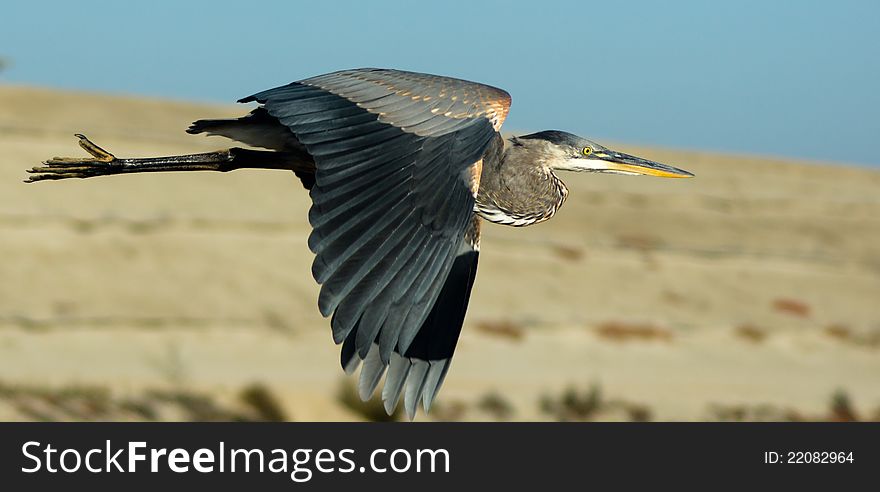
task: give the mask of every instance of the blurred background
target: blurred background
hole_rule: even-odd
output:
[[[429,420],[880,420],[880,155],[877,151],[880,75],[877,2],[562,2],[358,2],[297,5],[292,2],[152,2],[148,4],[83,1],[8,3],[0,31],[0,420],[373,420],[387,418],[379,405],[360,403],[340,368],[327,321],[318,314],[307,245],[309,198],[292,174],[279,171],[131,176],[25,185],[25,170],[50,157],[82,155],[72,134],[80,131],[120,157],[204,152],[229,145],[224,139],[187,136],[183,131],[195,118],[238,117],[250,108],[230,103],[256,91],[338,69],[377,66],[449,75],[500,86],[514,95],[506,132],[564,129],[634,154],[691,170],[698,178],[682,180],[564,174],[570,199],[553,220],[525,229],[485,226],[480,270],[454,363]]]

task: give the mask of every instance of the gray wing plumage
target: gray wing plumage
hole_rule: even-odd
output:
[[[321,286],[318,306],[325,317],[331,315],[334,341],[343,344],[342,364],[350,370],[362,359],[361,396],[368,399],[390,364],[382,397],[391,412],[403,392],[407,412],[411,418],[420,399],[428,409],[445,374],[460,331],[476,265],[473,207],[478,181],[473,170],[505,117],[510,97],[502,90],[456,79],[389,70],[366,69],[337,72],[261,92],[242,100],[260,102],[269,114],[288,128],[314,158],[316,170],[309,218],[313,228],[308,247],[317,255],[311,271]]]
[[[421,136],[438,136],[453,132],[468,126],[476,119],[487,119],[492,123],[494,130],[498,131],[507,115],[511,101],[510,95],[504,90],[478,83],[443,76],[384,69],[359,69],[341,71],[306,79],[300,83],[321,88],[341,96],[373,114],[377,114],[380,121]]]
[[[417,335],[405,353],[392,352],[382,396],[386,411],[390,414],[397,405],[405,384],[404,405],[410,418],[414,415],[420,398],[427,413],[447,373],[462,327],[476,273],[479,253],[480,217],[474,216],[459,247],[455,260],[440,292],[430,312],[418,331]],[[358,386],[361,399],[367,400],[375,389],[386,367],[379,363],[379,346],[374,343],[364,361]],[[356,350],[354,336],[350,335],[343,344],[342,361],[347,373],[353,372],[359,360]]]

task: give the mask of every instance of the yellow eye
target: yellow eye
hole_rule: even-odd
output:
[[[590,147],[588,146],[583,148],[582,152],[584,156],[590,155],[593,151],[594,150]]]

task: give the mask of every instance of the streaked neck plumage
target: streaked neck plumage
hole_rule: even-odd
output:
[[[480,216],[491,222],[518,227],[530,225],[544,221],[552,217],[565,201],[569,190],[553,172],[547,160],[555,157],[552,152],[548,152],[547,143],[540,140],[510,138],[506,141],[498,134],[483,156],[482,170],[475,210]]]

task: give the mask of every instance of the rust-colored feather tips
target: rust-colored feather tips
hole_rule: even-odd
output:
[[[449,77],[394,70],[376,69],[359,69],[342,71],[303,80],[302,84],[318,87],[345,98],[372,113],[379,114],[379,120],[419,135],[435,136],[454,131],[464,124],[463,120],[484,117],[490,120],[495,130],[499,131],[508,113],[512,98],[506,91],[490,86]]]

